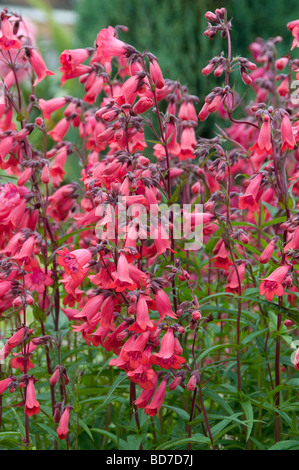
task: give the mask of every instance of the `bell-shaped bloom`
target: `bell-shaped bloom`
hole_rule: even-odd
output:
[[[14,137],[12,136],[8,136],[1,140],[0,145],[0,162],[1,164],[1,160],[5,158],[10,152],[14,142]]]
[[[25,409],[25,413],[27,416],[31,416],[35,414],[39,414],[40,412],[40,407],[39,403],[36,398],[34,383],[34,379],[35,378],[31,377],[28,380],[28,384],[26,390],[26,398]]]
[[[67,159],[68,154],[67,147],[63,146],[58,152],[55,157],[51,165],[50,171],[49,172],[51,176],[53,185],[54,187],[58,187],[63,180],[65,174],[64,167],[65,164]]]
[[[260,187],[261,181],[262,183],[263,176],[262,174],[258,174],[251,182],[243,195],[239,197],[239,208],[242,210],[246,210],[244,209],[248,208],[250,212],[255,212],[259,207],[258,202],[258,198]]]
[[[153,396],[157,385],[158,380],[158,376],[156,375],[154,379],[154,383],[152,388],[150,389],[144,389],[138,398],[134,403],[137,407],[142,409],[143,408],[147,405]]]
[[[161,407],[162,406],[166,391],[167,384],[167,380],[162,380],[162,381],[154,395],[152,400],[150,404],[146,406],[144,410],[146,414],[150,415],[148,416],[153,416],[157,415]]]
[[[58,428],[57,429],[57,434],[59,439],[61,440],[66,439],[67,436],[69,431],[69,422],[70,406],[66,405],[68,406],[65,407],[60,419]]]
[[[210,113],[209,108],[209,104],[205,102],[198,115],[198,118],[201,122],[202,121],[206,120]]]
[[[53,374],[52,375],[49,380],[51,386],[55,386],[57,383],[59,379],[60,375],[60,367],[56,367]]]
[[[81,249],[75,250],[71,252],[64,247],[63,250],[59,250],[56,254],[60,255],[57,260],[58,264],[65,269],[66,274],[72,277],[75,281],[79,280],[81,282],[85,276],[86,273],[84,268],[86,264],[90,261],[92,255],[90,251],[86,249]]]
[[[29,60],[29,61],[37,76],[36,81],[35,79],[34,86],[35,86],[39,83],[47,76],[55,75],[53,72],[48,70],[45,63],[43,59],[37,50],[33,48],[29,48],[25,50]]]
[[[157,61],[155,59],[150,61],[150,74],[154,83],[158,89],[160,89],[164,87],[164,79],[159,65]]]
[[[239,278],[240,280],[241,284],[244,278],[246,265],[245,263],[241,263],[238,267],[237,265],[237,272],[234,266],[228,275],[227,280],[228,282],[225,288],[225,292],[239,293]]]
[[[289,78],[288,76],[284,78],[281,83],[277,88],[277,93],[281,96],[283,97],[288,95],[290,91],[290,85]]]
[[[180,369],[182,365],[186,360],[178,355],[174,354],[175,344],[175,340],[173,330],[173,328],[168,328],[167,333],[163,336],[159,353],[155,353],[151,358],[151,363],[159,366],[165,369],[169,369],[171,368],[176,369]]]
[[[60,60],[61,66],[59,70],[64,74],[69,75],[76,69],[78,65],[82,64],[90,55],[90,51],[87,49],[80,48],[82,49],[67,50],[63,51],[61,55],[60,56]]]
[[[281,151],[284,152],[287,148],[291,150],[295,147],[296,143],[293,133],[292,125],[291,124],[290,120],[287,114],[286,114],[282,116],[281,125],[281,130],[282,144]]]
[[[145,96],[143,97],[141,97],[134,106],[133,108],[133,112],[136,114],[141,114],[145,112],[152,107],[153,107],[154,103],[153,103],[152,99],[149,98]]]
[[[80,318],[85,319],[89,322],[99,311],[104,299],[103,295],[97,295],[99,296],[95,296],[90,299],[88,299],[80,313],[76,313],[74,316],[77,318]]]
[[[127,260],[126,255],[122,252],[121,252],[118,260],[116,273],[113,273],[114,280],[108,288],[116,289],[116,292],[122,292],[127,289],[129,290],[133,290],[137,287],[133,280],[131,279],[129,269],[129,264]]]
[[[285,294],[283,285],[282,284],[292,266],[285,265],[278,268],[270,275],[262,281],[259,287],[259,291],[261,295],[265,295],[265,298],[269,301],[273,300],[274,295],[281,296]]]
[[[0,49],[5,50],[15,49],[19,49],[22,47],[22,43],[13,33],[13,29],[11,24],[6,16],[3,17],[1,24],[1,30],[0,45]]]
[[[215,256],[210,260],[214,262],[214,266],[220,268],[220,269],[229,270],[230,266],[233,264],[229,258],[229,254],[225,247],[224,241],[221,239],[217,244],[214,250],[214,252]]]
[[[70,120],[66,118],[64,118],[60,120],[54,128],[50,131],[48,133],[52,138],[54,140],[58,142],[62,141],[67,133],[69,129],[70,125]]]
[[[21,174],[19,178],[18,179],[17,184],[18,186],[22,186],[31,178],[33,171],[33,169],[29,167],[27,167]]]
[[[197,156],[195,155],[194,154],[194,150],[197,143],[195,133],[195,131],[193,127],[185,127],[182,132],[181,141],[181,150],[179,156],[180,160],[185,160],[188,158],[193,159]]]
[[[254,151],[259,154],[259,155],[264,153],[266,150],[267,154],[272,155],[273,150],[272,146],[271,137],[271,127],[270,118],[267,114],[263,118],[263,123],[261,127],[258,139],[256,143],[251,147],[251,151],[254,152]]]
[[[259,258],[259,262],[263,264],[269,263],[268,262],[272,256],[275,248],[275,240],[271,240],[262,253]]]
[[[12,349],[18,346],[24,339],[28,331],[28,328],[24,327],[22,327],[7,341],[8,346]]]
[[[287,24],[288,29],[291,31],[294,38],[291,48],[292,51],[295,47],[299,47],[299,20],[295,20],[290,22]]]
[[[107,27],[109,28],[105,28],[100,31],[97,37],[96,43],[97,49],[97,56],[101,59],[101,63],[110,62],[112,57],[122,56],[126,53],[126,49],[127,45],[119,39],[115,37],[115,29],[111,26]]]
[[[31,235],[24,243],[21,248],[19,252],[14,255],[14,258],[20,262],[20,263],[25,262],[25,264],[28,264],[31,260],[35,245],[35,235]]]
[[[292,237],[292,238],[287,244],[284,249],[284,253],[287,253],[289,249],[290,250],[298,250],[299,248],[299,226],[297,226],[297,227]]]
[[[139,76],[135,75],[126,80],[122,86],[117,97],[116,96],[116,101],[121,105],[125,104],[129,104],[132,105],[136,98],[138,89],[138,84],[140,79]]]
[[[157,309],[159,313],[160,318],[159,322],[163,321],[166,316],[169,316],[170,318],[177,319],[176,315],[173,311],[171,305],[170,300],[167,294],[162,289],[158,289],[156,292],[155,297]]]
[[[6,379],[0,380],[0,395],[4,393],[7,389],[9,385],[12,381],[11,377]]]
[[[135,331],[136,333],[140,333],[145,331],[147,330],[151,331],[156,329],[156,325],[150,320],[149,315],[149,311],[147,303],[144,295],[139,295],[139,297],[136,308],[136,320],[134,324],[130,326],[129,331]]]
[[[51,119],[51,114],[66,105],[66,101],[65,97],[57,97],[59,98],[54,98],[49,100],[45,100],[40,98],[38,103],[43,113],[44,118],[47,119]]]
[[[180,107],[178,115],[179,119],[181,119],[183,121],[193,121],[197,123],[198,119],[196,111],[194,105],[191,101],[183,101],[183,102]]]

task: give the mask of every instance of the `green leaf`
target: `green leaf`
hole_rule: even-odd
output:
[[[245,414],[247,421],[247,433],[246,440],[247,442],[251,434],[253,426],[253,419],[254,417],[252,405],[250,401],[251,400],[248,400],[244,402],[241,402],[241,405],[245,413]]]
[[[105,430],[97,428],[91,428],[90,430],[91,432],[95,432],[99,434],[103,435],[107,437],[124,449],[126,448],[127,442],[115,435]]]
[[[288,440],[286,441],[281,441],[275,444],[268,449],[269,450],[299,450],[299,440]]]
[[[164,443],[156,448],[156,450],[162,450],[171,449],[171,448],[185,444],[191,443],[210,444],[210,440],[202,434],[194,434],[193,436],[189,438],[179,439],[173,439]]]
[[[189,414],[184,410],[177,407],[175,407],[167,405],[163,405],[163,407],[168,409],[172,410],[186,422],[188,422],[190,418]]]
[[[259,336],[268,331],[268,328],[264,328],[266,329],[259,330],[248,335],[241,341],[241,344],[246,344],[255,338]]]

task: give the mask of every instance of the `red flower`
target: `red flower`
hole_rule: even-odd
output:
[[[6,379],[0,381],[0,395],[4,393],[7,390],[8,386],[12,381],[11,377]]]
[[[239,293],[239,281],[237,273],[238,270],[238,272],[241,284],[242,283],[245,273],[246,264],[242,262],[237,268],[237,272],[235,268],[232,269],[227,278],[228,283],[225,288],[225,292]]]
[[[58,142],[62,141],[67,133],[69,129],[70,125],[70,120],[65,118],[62,118],[57,124],[48,134],[52,137],[52,139]]]
[[[40,412],[40,407],[39,403],[36,398],[34,383],[34,378],[30,377],[28,381],[28,383],[26,391],[26,396],[25,413],[27,416],[31,416],[35,414],[39,414]]]
[[[259,262],[263,264],[266,264],[270,259],[271,258],[275,248],[275,240],[271,240],[262,253],[259,258]]]
[[[86,275],[87,271],[84,267],[88,263],[92,256],[90,251],[86,249],[81,249],[75,250],[71,252],[64,248],[56,253],[60,255],[57,260],[58,264],[64,268],[66,273],[70,276],[73,280],[81,282]]]
[[[162,72],[157,61],[155,60],[151,60],[150,63],[150,73],[153,81],[157,88],[160,89],[164,87],[164,79],[162,73]]]
[[[2,36],[0,38],[0,47],[2,50],[19,49],[22,47],[22,42],[14,36],[12,27],[7,17],[2,18],[1,27],[1,32]]]
[[[170,300],[168,296],[162,289],[158,289],[155,295],[155,297],[157,308],[160,318],[159,322],[163,321],[166,316],[169,316],[170,318],[177,319],[177,318],[176,314],[172,311]]]
[[[144,295],[140,295],[137,303],[136,312],[136,322],[132,325],[130,326],[129,331],[135,331],[136,333],[140,333],[149,330],[151,331],[156,329],[156,325],[150,320],[149,315],[149,311],[147,303],[145,299]]]
[[[220,240],[217,244],[214,250],[215,257],[211,259],[211,261],[215,261],[214,266],[225,270],[229,270],[230,266],[233,264],[229,258],[229,255],[225,247],[225,245],[222,239],[220,239]]]
[[[43,59],[37,50],[32,48],[31,49],[27,48],[26,49],[26,53],[28,57],[29,61],[37,76],[36,81],[35,79],[34,86],[35,86],[43,80],[46,76],[55,75],[53,72],[48,70],[45,63]]]
[[[251,182],[247,188],[245,192],[239,199],[239,208],[243,210],[247,209],[248,208],[250,212],[254,212],[258,210],[259,206],[257,201],[261,182],[262,182],[263,176],[262,174],[258,174]]]
[[[159,411],[163,403],[164,398],[166,391],[167,384],[167,380],[162,380],[162,381],[155,394],[150,404],[146,406],[144,410],[147,415],[151,416],[156,416]]]
[[[274,295],[281,296],[285,294],[284,289],[282,283],[285,279],[291,267],[287,265],[278,268],[269,276],[263,280],[259,287],[259,291],[261,295],[265,295],[265,298],[269,301],[273,300]]]
[[[273,148],[272,150],[271,135],[271,129],[270,118],[268,115],[264,115],[266,116],[263,116],[263,122],[259,135],[258,140],[251,148],[251,152],[255,151],[260,155],[264,153],[264,151],[271,155],[272,155]]]
[[[67,435],[68,435],[69,429],[68,427],[69,423],[70,406],[68,405],[67,405],[64,410],[61,416],[57,430],[57,434],[59,439],[61,440],[66,439]]]
[[[291,123],[289,118],[287,114],[284,114],[282,118],[281,125],[281,130],[282,144],[281,151],[284,152],[287,148],[291,150],[296,146],[295,138],[294,137]]]
[[[39,99],[39,106],[41,109],[43,113],[44,118],[47,119],[51,119],[51,114],[66,105],[67,100],[63,97],[57,97],[59,98],[54,98],[49,100]]]
[[[172,328],[168,328],[167,333],[163,336],[161,344],[160,352],[154,354],[151,358],[151,363],[159,366],[165,369],[169,369],[171,368],[176,369],[180,369],[182,364],[187,361],[183,358],[174,354],[175,340]]]
[[[126,44],[120,40],[115,37],[115,32],[114,27],[110,26],[101,30],[98,35],[96,42],[97,50],[97,54],[100,58],[102,63],[110,62],[112,57],[121,56],[125,54],[126,50]]]

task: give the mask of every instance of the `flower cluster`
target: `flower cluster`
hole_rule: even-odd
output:
[[[21,398],[17,405],[25,410],[26,446],[30,444],[29,417],[42,411],[35,390],[35,351],[43,347],[46,358],[53,418],[59,439],[69,441],[69,421],[72,405],[67,367],[61,358],[62,338],[59,331],[61,315],[70,321],[71,335],[80,333],[85,343],[114,353],[108,364],[124,371],[131,383],[131,403],[139,430],[138,408],[150,417],[159,412],[166,394],[180,387],[189,391],[192,397],[191,422],[199,389],[204,420],[203,429],[214,445],[201,394],[203,367],[212,361],[208,358],[198,362],[199,340],[207,333],[212,316],[203,314],[203,307],[219,292],[234,299],[238,305],[236,328],[237,358],[235,368],[239,393],[242,386],[240,343],[242,304],[253,302],[267,328],[264,305],[278,300],[275,376],[276,386],[280,385],[279,353],[282,316],[287,314],[284,328],[293,328],[296,320],[291,308],[283,310],[284,295],[290,308],[295,305],[298,294],[299,221],[295,197],[299,195],[299,103],[293,100],[290,88],[293,74],[299,80],[299,61],[288,56],[277,59],[276,44],[282,39],[258,40],[250,45],[253,61],[243,57],[232,58],[230,32],[232,25],[225,8],[206,13],[208,24],[205,36],[212,40],[218,33],[228,42],[228,54],[214,57],[201,71],[206,76],[212,73],[223,82],[206,96],[199,112],[195,107],[199,100],[182,83],[164,78],[156,56],[148,52],[141,53],[117,36],[127,28],[110,26],[100,31],[93,47],[64,51],[60,57],[61,85],[76,78],[82,90],[82,98],[65,95],[47,100],[39,98],[35,87],[51,74],[38,51],[30,24],[5,10],[1,13],[0,66],[3,79],[3,99],[0,104],[0,168],[10,179],[0,186],[0,315],[11,318],[0,360],[9,360],[11,375],[0,380],[0,394],[18,392]],[[214,112],[228,124],[214,138],[196,137],[195,129]],[[253,93],[242,120],[233,117],[242,104],[229,75],[239,70],[243,83]],[[204,247],[200,253],[187,250],[183,242],[201,226]],[[81,182],[71,182],[65,169],[71,155],[75,155],[81,166]],[[190,228],[177,240],[174,221],[177,216]],[[287,25],[294,38],[292,49],[299,46],[297,19]],[[27,104],[21,90],[22,82],[31,82],[32,91]],[[80,145],[67,140],[71,127],[77,134]],[[169,208],[167,218],[158,216],[161,203]],[[35,147],[30,139],[33,133],[40,136],[41,145]],[[198,283],[208,286],[207,295],[199,296]],[[248,289],[254,289],[257,299],[243,298]],[[228,347],[220,358],[224,364],[232,351]],[[50,336],[46,325],[49,318],[54,322]],[[180,202],[181,210],[177,215],[171,205]],[[276,408],[280,403],[279,391],[276,395]],[[218,319],[220,323],[226,318],[224,313]]]

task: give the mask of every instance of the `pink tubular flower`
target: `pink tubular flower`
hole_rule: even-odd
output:
[[[263,116],[263,122],[259,135],[258,140],[251,148],[251,152],[256,151],[256,153],[260,155],[264,153],[266,150],[267,154],[272,155],[272,151],[273,151],[272,147],[271,138],[271,127],[270,118],[268,115],[264,115],[266,116]]]
[[[57,124],[48,134],[52,137],[52,139],[58,142],[62,141],[64,138],[69,129],[70,125],[70,120],[65,118],[62,118]]]
[[[150,63],[150,73],[153,81],[157,88],[160,89],[164,87],[164,79],[162,73],[162,72],[158,63],[156,60],[151,60]]]
[[[119,95],[116,97],[116,101],[121,105],[126,104],[130,104],[132,105],[136,98],[138,89],[137,90],[139,79],[138,75],[134,75],[126,80],[122,86],[119,92]]]
[[[1,28],[0,47],[2,50],[19,49],[22,47],[22,42],[18,39],[17,39],[13,33],[13,30],[11,24],[6,16],[2,19]]]
[[[7,390],[8,386],[12,381],[11,377],[6,379],[0,381],[0,395],[1,395]]]
[[[251,182],[247,188],[245,192],[239,199],[239,208],[242,210],[246,210],[244,209],[248,208],[250,212],[255,212],[259,207],[257,200],[261,182],[262,182],[263,176],[260,172]]]
[[[224,241],[221,239],[217,244],[214,250],[214,252],[215,256],[211,259],[211,261],[215,261],[214,266],[225,270],[229,270],[230,266],[233,264],[229,258],[229,254],[226,249]]]
[[[157,415],[163,403],[164,398],[166,391],[167,384],[167,380],[164,379],[159,386],[150,404],[146,406],[144,410],[146,414],[150,415],[148,416],[153,416]]]
[[[26,48],[26,54],[28,57],[29,61],[37,76],[36,81],[35,79],[34,86],[35,86],[39,83],[47,76],[55,75],[53,72],[48,70],[45,63],[43,59],[37,50],[33,48]]]
[[[263,280],[259,287],[259,291],[261,295],[265,295],[266,300],[270,301],[273,299],[274,295],[281,296],[285,294],[284,289],[282,283],[285,279],[291,267],[287,265],[278,268],[269,276]]]
[[[297,227],[292,237],[292,238],[287,244],[284,249],[284,253],[287,253],[289,249],[290,250],[295,250],[299,249],[299,226],[297,226]]]
[[[291,150],[296,146],[295,138],[294,138],[292,126],[289,118],[287,114],[284,114],[282,118],[281,125],[281,130],[282,144],[281,151],[284,152],[287,148]]]
[[[127,289],[129,290],[133,290],[137,287],[133,280],[131,279],[129,271],[129,264],[127,260],[126,256],[122,251],[121,253],[118,260],[116,273],[114,273],[115,280],[113,281],[109,287],[109,288],[113,288],[116,289],[116,292],[122,292]]]
[[[275,240],[271,240],[262,253],[259,258],[259,262],[263,264],[266,264],[270,259],[271,258],[275,248]]]
[[[166,316],[168,316],[171,318],[175,319],[177,318],[176,314],[172,311],[170,300],[168,296],[162,289],[158,289],[155,296],[156,303],[160,318],[159,322],[163,321]]]
[[[195,135],[195,132],[193,127],[185,127],[182,132],[181,141],[181,149],[180,154],[179,156],[180,160],[186,160],[187,158],[194,159],[196,156],[192,153],[194,153],[194,150],[197,143]]]
[[[176,369],[180,369],[183,363],[187,362],[185,359],[179,356],[174,354],[175,340],[173,332],[173,328],[168,328],[167,333],[163,336],[161,344],[160,352],[154,354],[151,358],[151,363],[159,366],[165,369],[169,369],[171,368]]]
[[[134,106],[133,108],[133,112],[136,114],[141,114],[145,112],[152,107],[153,107],[154,103],[153,102],[150,98],[146,97],[141,97]]]
[[[26,391],[26,396],[25,413],[27,416],[31,416],[35,414],[39,414],[40,412],[40,407],[39,403],[36,398],[34,383],[34,378],[30,377],[28,381],[28,385]]]
[[[57,260],[58,264],[64,268],[66,273],[70,276],[76,281],[78,280],[82,281],[85,275],[84,270],[84,266],[88,263],[92,256],[90,251],[86,249],[81,249],[75,250],[71,252],[64,248],[56,253],[60,255]]]
[[[68,427],[69,423],[70,406],[67,405],[64,410],[61,416],[57,430],[57,434],[59,439],[61,440],[66,439],[67,435],[68,435],[69,429]]]
[[[74,72],[78,65],[82,64],[90,55],[90,51],[87,49],[85,49],[81,48],[83,49],[67,50],[63,51],[60,57],[61,68],[59,69],[63,74],[70,75]]]
[[[156,325],[150,320],[149,315],[149,311],[147,303],[144,295],[140,295],[137,303],[136,310],[136,321],[129,329],[129,331],[136,331],[136,333],[140,333],[145,331],[148,330],[154,330],[156,329]]]
[[[238,267],[237,265],[237,272],[234,266],[229,274],[227,278],[228,283],[225,288],[225,292],[239,293],[239,277],[240,279],[241,284],[244,278],[246,265],[245,263],[241,263]],[[238,270],[238,275],[237,273]]]
[[[57,383],[59,379],[60,373],[60,368],[58,367],[57,366],[54,372],[49,380],[51,386],[55,386]]]
[[[201,122],[202,121],[206,120],[210,113],[209,108],[209,104],[205,102],[203,106],[198,115],[198,118]]]
[[[18,346],[23,340],[28,330],[28,328],[22,327],[7,341],[7,345],[12,349]]]
[[[110,62],[112,57],[121,56],[125,54],[126,50],[126,44],[120,40],[115,37],[115,29],[111,26],[108,27],[101,30],[98,35],[96,42],[97,50],[97,54],[101,60],[102,63]]]
[[[39,99],[39,106],[41,109],[43,113],[44,118],[47,119],[51,119],[51,114],[64,106],[67,102],[65,98],[63,97],[57,97],[59,98],[54,98],[49,100]]]

